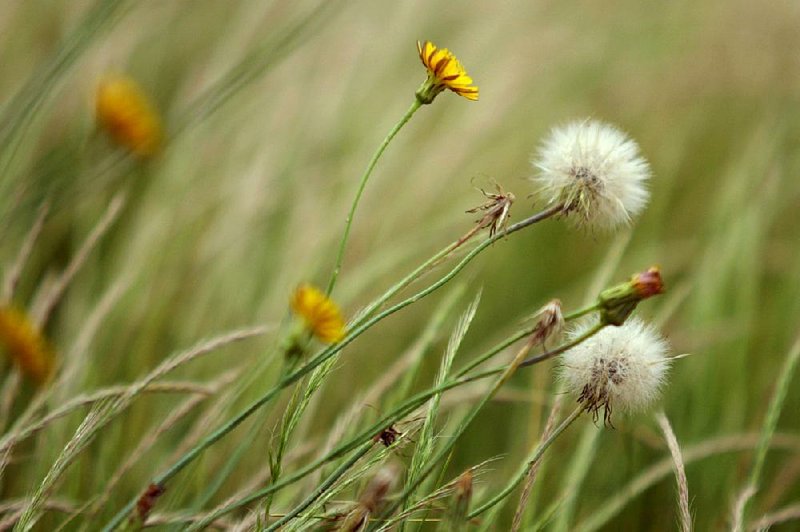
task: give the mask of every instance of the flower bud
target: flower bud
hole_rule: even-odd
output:
[[[644,272],[635,275],[627,282],[616,285],[601,292],[598,298],[598,305],[600,312],[601,323],[609,325],[622,325],[640,301],[664,292],[664,286],[658,267],[652,267]]]

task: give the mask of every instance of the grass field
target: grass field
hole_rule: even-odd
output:
[[[517,486],[495,507],[470,520],[459,513],[453,480],[475,466],[469,515],[507,486],[540,440],[555,400],[563,420],[574,406],[555,380],[558,358],[517,371],[494,393],[494,376],[438,393],[392,419],[403,402],[448,381],[477,357],[531,323],[524,320],[552,298],[560,298],[566,314],[594,301],[600,291],[658,264],[667,293],[640,303],[635,314],[659,326],[677,358],[658,402],[643,414],[614,414],[613,429],[582,414],[547,448],[521,514],[520,530],[682,530],[674,465],[656,412],[663,411],[675,434],[685,466],[689,508],[695,530],[797,530],[800,524],[800,399],[794,368],[800,353],[800,7],[784,1],[562,2],[329,1],[109,0],[63,2],[0,0],[0,264],[3,274],[2,309],[17,308],[52,346],[54,367],[46,380],[27,370],[1,322],[0,378],[0,529],[66,530],[137,529],[143,521],[125,505],[140,498],[154,479],[163,479],[164,494],[153,496],[147,524],[161,530],[187,529],[226,504],[237,503],[208,526],[229,529],[285,529],[511,530],[523,489]],[[463,212],[480,204],[494,181],[515,194],[511,224],[547,206],[533,194],[531,157],[552,127],[588,117],[612,123],[635,139],[652,168],[650,204],[630,226],[614,232],[578,230],[558,217],[498,239],[469,260],[484,231],[388,301],[385,309],[421,291],[425,296],[353,336],[340,351],[317,341],[300,360],[282,354],[293,325],[289,301],[299,283],[327,286],[360,177],[380,142],[407,109],[427,74],[414,47],[426,38],[453,51],[481,91],[476,103],[446,91],[416,112],[379,159],[357,208],[333,297],[356,332],[361,310],[434,254],[474,227],[477,215]],[[110,74],[131,76],[150,97],[164,126],[164,141],[155,155],[133,156],[98,126],[95,115],[97,85]],[[237,427],[196,455],[190,450],[265,394],[273,394]],[[382,473],[395,484],[360,526],[353,518]],[[400,438],[388,448],[371,440],[387,421],[392,421]],[[507,368],[518,348],[514,343],[481,368]],[[297,473],[345,442],[353,445],[301,477]],[[286,380],[322,355],[331,354],[314,372]],[[449,282],[426,294],[462,260],[469,261]]]

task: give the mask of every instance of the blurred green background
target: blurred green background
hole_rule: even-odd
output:
[[[350,315],[435,251],[467,231],[475,217],[463,212],[484,200],[476,188],[494,179],[517,196],[512,222],[534,211],[530,157],[550,127],[587,116],[614,123],[636,139],[653,169],[651,205],[629,230],[616,235],[580,233],[552,220],[497,243],[443,291],[383,322],[346,349],[303,426],[301,442],[320,442],[341,412],[415,342],[439,302],[462,283],[461,310],[482,286],[482,302],[457,362],[514,332],[521,319],[555,296],[574,310],[601,288],[655,264],[660,265],[669,294],[641,305],[640,314],[659,321],[676,352],[693,355],[676,362],[662,404],[684,448],[730,435],[744,447],[686,465],[697,530],[725,529],[733,500],[750,470],[753,443],[743,435],[758,433],[783,360],[797,335],[800,318],[800,101],[800,8],[796,3],[729,0],[565,2],[328,1],[7,1],[0,2],[1,192],[0,265],[11,265],[45,196],[52,209],[22,279],[15,302],[29,307],[39,289],[72,258],[116,192],[128,195],[122,213],[67,290],[46,330],[65,364],[78,368],[75,378],[56,393],[49,408],[79,393],[139,378],[172,352],[226,330],[261,322],[273,327],[267,337],[218,352],[180,370],[181,379],[209,380],[225,369],[253,365],[279,341],[292,287],[305,280],[325,285],[357,180],[377,144],[409,105],[425,76],[414,42],[427,39],[454,51],[481,90],[479,103],[445,93],[410,120],[381,159],[358,211],[336,298]],[[617,418],[615,431],[581,420],[549,451],[532,512],[562,499],[551,529],[570,529],[594,516],[637,475],[668,454],[651,415]],[[449,477],[488,457],[504,455],[482,479],[480,494],[493,493],[515,469],[540,430],[553,389],[550,367],[539,366],[519,374],[457,446]],[[169,140],[161,156],[145,162],[126,159],[95,127],[92,101],[97,82],[107,72],[126,72],[141,83],[163,114]],[[89,447],[59,485],[57,494],[81,504],[95,495],[137,440],[176,407],[178,397],[155,394],[143,398]],[[770,453],[762,488],[756,496],[753,518],[795,502],[800,494],[800,391],[792,387],[779,425],[783,446]],[[2,480],[2,498],[13,500],[33,490],[83,417],[65,418],[19,447]],[[676,527],[674,478],[669,473],[604,524],[607,530],[671,530]],[[211,400],[160,441],[125,477],[102,515],[109,516],[165,466],[192,419],[216,427]],[[278,410],[252,421],[264,425],[236,471],[213,498],[220,503],[263,467]],[[181,492],[193,493],[247,435],[244,427],[213,448],[183,479]],[[424,358],[419,387],[428,386],[455,320],[451,317]],[[238,386],[240,404],[274,382],[281,365],[276,358],[249,387]],[[35,391],[26,382],[9,408],[5,431]],[[90,318],[109,293],[123,290],[91,335]],[[166,494],[163,509],[188,508],[191,495]],[[64,518],[55,513],[40,523],[48,530]],[[495,526],[507,530],[513,502]],[[448,405],[448,416],[456,418],[465,404]],[[14,369],[2,362],[7,384]]]

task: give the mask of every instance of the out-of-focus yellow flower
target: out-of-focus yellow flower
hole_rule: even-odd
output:
[[[426,81],[417,92],[417,98],[424,104],[431,103],[436,96],[446,88],[463,97],[474,101],[479,99],[479,88],[472,85],[473,81],[453,54],[446,48],[440,49],[427,40],[423,43],[417,42],[420,59],[428,71],[428,77]]]
[[[158,113],[148,97],[134,80],[125,76],[109,76],[98,84],[96,96],[96,112],[98,124],[109,134],[116,143],[128,149],[139,157],[148,157],[158,153],[162,142],[162,129],[161,120]]]
[[[291,304],[292,310],[303,319],[307,329],[322,342],[331,344],[340,341],[345,333],[345,324],[338,307],[332,300],[321,291],[315,287],[304,283],[296,289],[292,297]]]
[[[39,383],[45,382],[52,373],[54,366],[54,351],[39,329],[31,322],[26,314],[11,306],[0,306],[0,341],[10,359],[19,367],[22,373]]]

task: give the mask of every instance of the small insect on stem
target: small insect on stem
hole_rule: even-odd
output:
[[[373,437],[373,442],[377,443],[378,442],[382,443],[385,447],[389,447],[403,434],[391,425],[384,429],[379,433]]]
[[[137,513],[139,518],[143,524],[145,523],[158,498],[164,493],[165,489],[162,485],[152,483],[148,487],[137,502]]]

